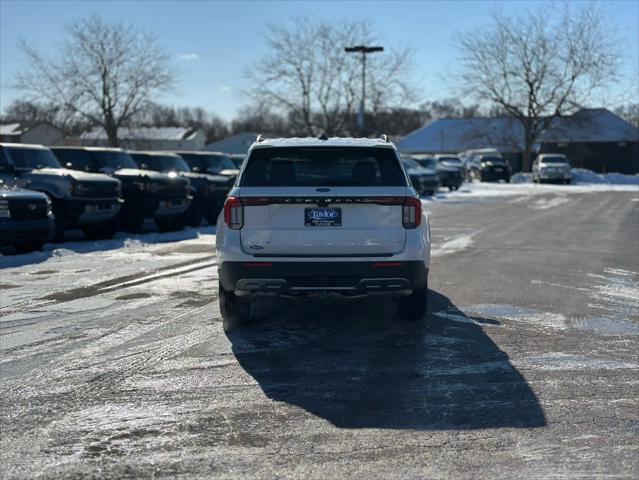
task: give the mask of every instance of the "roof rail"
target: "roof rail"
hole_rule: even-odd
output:
[[[258,143],[262,142],[264,140],[264,136],[262,134],[258,134],[258,135],[255,141]]]

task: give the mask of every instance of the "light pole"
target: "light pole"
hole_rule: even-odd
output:
[[[365,105],[366,83],[366,57],[368,53],[380,52],[384,51],[384,48],[380,46],[373,46],[357,45],[359,46],[347,47],[345,48],[345,52],[350,53],[361,53],[362,71],[362,92],[360,104],[360,109],[358,115],[358,126],[364,136],[365,134]]]

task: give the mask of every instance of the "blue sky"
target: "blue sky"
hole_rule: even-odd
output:
[[[296,1],[280,2],[250,1],[246,2],[149,0],[145,1],[72,1],[0,0],[0,109],[20,95],[11,86],[13,77],[24,65],[21,52],[17,48],[18,39],[24,39],[45,51],[52,49],[62,37],[65,24],[72,19],[97,13],[108,19],[124,20],[156,33],[171,55],[179,71],[179,83],[176,92],[161,99],[166,103],[175,105],[200,106],[226,119],[232,118],[243,104],[244,72],[264,52],[263,35],[266,25],[287,22],[297,15],[312,15],[329,19],[366,19],[375,24],[385,45],[408,46],[415,48],[415,73],[420,97],[424,100],[433,100],[453,96],[445,74],[455,69],[456,52],[452,40],[455,32],[479,26],[487,22],[490,9],[495,8],[512,13],[529,8],[534,9],[548,2],[514,1],[489,2],[477,1],[427,1],[417,2],[395,1],[340,2],[336,1],[312,2]],[[639,0],[598,2],[609,21],[617,26],[624,41],[623,50],[629,62],[623,72],[624,80],[616,89],[613,96],[627,96],[630,89],[637,91],[639,52]]]

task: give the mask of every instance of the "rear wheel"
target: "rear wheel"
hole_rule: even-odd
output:
[[[426,286],[425,288],[415,291],[409,296],[401,298],[397,303],[398,316],[401,320],[412,321],[418,321],[422,319],[426,313],[427,309],[427,293],[428,289]]]
[[[83,226],[82,229],[86,236],[91,239],[109,239],[113,237],[119,228],[119,217],[117,216],[112,219],[94,224]]]
[[[15,246],[15,249],[17,253],[27,253],[38,250],[41,250],[44,244],[45,243],[39,242],[29,242],[27,243],[19,244]]]
[[[186,224],[191,227],[199,227],[202,221],[203,215],[203,209],[202,205],[200,201],[194,198],[191,203],[187,211],[186,216],[187,214]]]
[[[223,322],[223,328],[226,333],[228,333],[240,327],[248,321],[250,316],[250,303],[247,299],[239,297],[232,292],[226,292],[219,284],[219,307]]]
[[[144,212],[142,206],[138,204],[137,205],[130,201],[126,201],[121,213],[122,225],[123,230],[136,233],[140,231],[144,222]]]
[[[186,214],[182,214],[166,218],[160,218],[154,220],[159,229],[163,232],[178,231],[183,229],[186,225]]]
[[[54,231],[53,242],[59,243],[64,241],[66,226],[67,221],[66,214],[62,201],[54,199],[51,199],[52,205],[52,209],[54,217]]]

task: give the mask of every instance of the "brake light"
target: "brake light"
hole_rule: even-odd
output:
[[[243,227],[243,209],[242,202],[239,198],[235,197],[228,197],[224,204],[224,216],[225,222],[231,229],[238,230]]]
[[[404,228],[409,229],[413,229],[419,226],[421,221],[422,207],[420,199],[416,197],[406,197],[403,204],[402,213],[402,219]]]

